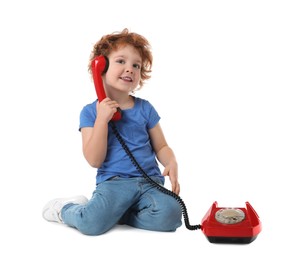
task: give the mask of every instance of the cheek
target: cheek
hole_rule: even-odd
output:
[[[141,75],[136,75],[134,76],[134,80],[133,84],[135,88],[139,85],[141,77],[139,76]]]
[[[139,82],[141,78],[141,71],[139,70],[135,72],[135,77]]]
[[[114,69],[113,68],[109,68],[105,75],[103,76],[103,80],[107,83],[112,82],[115,77],[116,74],[114,73],[116,73]]]

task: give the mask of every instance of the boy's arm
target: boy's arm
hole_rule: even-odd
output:
[[[100,122],[96,121],[94,127],[85,127],[81,129],[82,137],[83,148],[83,152],[84,156],[87,161],[92,167],[99,168],[105,159],[106,155],[107,147],[107,139],[108,125]]]
[[[173,151],[168,145],[167,143],[161,127],[159,123],[156,126],[149,130],[149,133],[153,147],[154,150],[159,161],[164,167],[163,175],[165,176],[169,176],[170,181],[172,186],[172,191],[177,194],[181,193],[180,192],[180,185],[178,181],[178,166],[175,155]]]
[[[100,102],[101,103],[97,102],[97,115],[100,115],[96,119],[93,127],[85,127],[81,129],[82,137],[83,149],[83,153],[85,157],[88,162],[92,167],[99,168],[104,161],[106,157],[107,150],[108,128],[108,123],[119,106],[116,102],[108,98],[106,98]]]

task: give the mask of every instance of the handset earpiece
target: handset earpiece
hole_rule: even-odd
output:
[[[94,83],[96,92],[98,99],[99,102],[106,98],[106,94],[104,88],[102,78],[102,74],[106,73],[108,69],[109,65],[109,61],[107,57],[105,56],[101,55],[96,57],[92,60],[91,66],[93,78]],[[112,118],[113,122],[121,119],[121,111],[119,107]]]

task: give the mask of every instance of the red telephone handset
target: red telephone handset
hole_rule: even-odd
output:
[[[96,57],[95,58],[91,64],[92,74],[96,92],[98,99],[99,103],[100,102],[107,97],[106,96],[105,92],[101,75],[107,72],[109,66],[109,62],[107,57],[101,55]],[[113,122],[121,119],[121,111],[119,107],[112,118]]]

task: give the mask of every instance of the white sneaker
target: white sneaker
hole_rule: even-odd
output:
[[[42,213],[43,218],[48,221],[54,222],[63,223],[62,219],[61,218],[61,211],[64,206],[69,203],[80,204],[85,205],[88,201],[88,199],[84,196],[74,196],[76,197],[62,198],[57,198],[50,201],[44,206]]]

